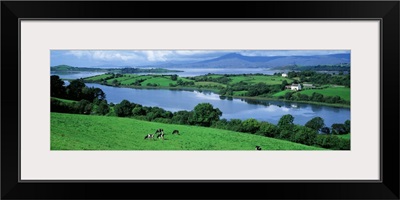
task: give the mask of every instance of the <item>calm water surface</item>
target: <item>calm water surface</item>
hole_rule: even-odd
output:
[[[303,125],[312,118],[318,116],[324,118],[326,126],[330,126],[334,123],[342,123],[346,120],[350,119],[350,109],[346,108],[336,108],[327,106],[299,103],[293,103],[277,101],[259,100],[236,99],[228,98],[222,98],[217,94],[210,92],[187,91],[179,90],[142,89],[120,88],[113,87],[96,84],[85,84],[90,87],[97,87],[105,91],[107,102],[120,103],[123,99],[146,106],[156,106],[173,112],[181,110],[193,110],[196,105],[200,103],[210,103],[215,107],[219,108],[223,113],[222,118],[231,119],[242,119],[254,118],[258,120],[270,122],[276,124],[283,115],[290,114],[295,117],[294,123]]]
[[[261,68],[244,68],[228,69],[220,68],[222,69],[214,68],[167,68],[171,70],[176,70],[185,71],[183,72],[161,73],[137,73],[138,75],[157,74],[176,74],[182,77],[189,77],[203,75],[210,73],[217,74],[242,74],[259,73],[271,75],[278,71],[269,70]],[[82,78],[102,74],[105,72],[61,72],[63,73],[57,72],[51,72],[51,75],[57,75],[61,77],[59,78],[66,79],[75,79]]]

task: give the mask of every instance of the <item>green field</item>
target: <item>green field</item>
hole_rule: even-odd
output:
[[[73,100],[64,99],[53,97],[50,98],[56,100],[66,103],[69,103],[78,102]]]
[[[284,96],[285,94],[289,92],[293,92],[294,91],[290,90],[286,89],[288,90],[284,90],[274,94],[274,95],[271,96],[275,97]]]
[[[177,84],[177,81],[173,81],[169,75],[163,75],[165,76],[157,75],[141,75],[129,74],[125,74],[121,77],[108,79],[106,82],[110,85],[112,84],[114,80],[116,80],[122,85],[130,85],[134,83],[138,80],[143,80],[140,85],[143,86],[147,86],[147,84],[157,84],[157,86],[165,87],[169,87],[170,85],[168,84]],[[105,74],[96,76],[84,79],[90,82],[101,82],[101,81],[104,77],[105,79],[113,75],[108,75]],[[187,81],[191,81],[190,79],[178,77],[178,81],[179,79],[185,82]]]
[[[150,83],[151,84],[157,84],[157,85],[166,87],[169,86],[170,82],[172,84],[176,84],[176,81],[171,80],[171,78],[167,77],[152,77],[154,78],[150,78],[141,83],[142,86],[145,86]]]
[[[350,101],[350,88],[340,87],[328,87],[330,88],[318,89],[310,89],[299,91],[299,93],[309,95],[307,96],[311,96],[313,92],[318,93],[319,93],[325,96],[339,96],[343,99],[347,101]],[[284,96],[286,93],[291,92],[295,92],[291,90],[283,90],[271,96],[275,97]]]
[[[288,84],[292,83],[292,80],[288,78],[286,78],[279,76],[273,76],[263,75],[265,76],[259,75],[248,75],[244,76],[236,76],[228,77],[232,79],[229,83],[232,84],[237,83],[241,81],[246,82],[252,84],[260,83],[260,82],[264,83],[268,85],[272,85],[281,84],[285,79],[288,83]]]
[[[301,94],[305,94],[311,96],[313,92],[319,93],[325,96],[339,96],[343,99],[347,101],[350,101],[350,88],[340,87],[330,87],[328,88],[320,89],[316,89],[304,90],[300,91]]]
[[[265,150],[325,150],[323,149],[261,136],[224,130],[203,127],[167,124],[143,121],[127,118],[82,115],[55,113],[51,113],[51,150],[254,150],[255,146],[259,145]],[[163,128],[165,132],[165,140],[159,139],[154,139],[144,140],[146,134],[154,133],[157,128]],[[181,135],[171,135],[172,131],[176,129],[179,130]]]
[[[338,137],[346,139],[350,139],[351,138],[350,133],[342,135],[337,135]]]
[[[195,82],[195,85],[198,86],[205,86],[216,87],[220,86],[218,87],[225,87],[227,86],[221,83],[211,82],[202,81],[200,82]]]

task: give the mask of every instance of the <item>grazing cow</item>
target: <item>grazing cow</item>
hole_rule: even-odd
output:
[[[157,129],[155,133],[156,134],[163,132],[163,129]]]
[[[154,138],[154,134],[147,134],[144,139],[149,139]]]
[[[163,131],[157,135],[157,139],[160,138],[164,139],[164,132]]]
[[[262,150],[260,146],[256,146],[256,148],[254,149],[258,150]]]
[[[177,134],[180,135],[179,132],[179,130],[175,130],[171,133],[173,134]]]

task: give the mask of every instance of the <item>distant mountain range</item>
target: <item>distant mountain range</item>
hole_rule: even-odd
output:
[[[157,67],[165,67],[188,68],[253,68],[257,67],[262,68],[276,68],[283,67],[291,65],[306,66],[327,65],[332,65],[346,63],[350,63],[350,54],[338,54],[324,55],[302,56],[246,56],[236,53],[230,53],[217,58],[196,62],[191,63],[179,64],[174,64],[172,63],[157,65]],[[144,67],[150,67],[148,66],[141,66]]]
[[[95,68],[98,70],[116,68],[270,68],[279,69],[291,66],[306,66],[329,65],[335,65],[350,64],[350,54],[340,54],[322,55],[300,56],[245,56],[238,53],[230,53],[216,58],[199,61],[176,61],[160,62],[149,65],[141,66],[136,65],[133,63],[129,66],[121,66],[110,64],[94,66],[90,67],[91,69]],[[59,65],[59,68],[54,68],[51,70],[62,70]],[[75,70],[70,68],[67,70]]]

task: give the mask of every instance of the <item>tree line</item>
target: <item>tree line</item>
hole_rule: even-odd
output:
[[[350,87],[350,74],[348,74],[344,75],[343,72],[340,72],[339,75],[326,73],[318,73],[315,71],[310,71],[306,70],[308,71],[292,71],[287,73],[288,78],[292,79],[298,77],[300,80],[300,82],[310,82],[316,84],[324,85],[328,84],[339,85],[343,85],[346,87]],[[274,73],[274,75],[279,75],[280,77],[281,73]]]
[[[286,92],[284,96],[280,96],[277,98],[282,99],[294,101],[306,101],[319,102],[335,104],[335,103],[344,104],[350,104],[350,101],[347,101],[343,99],[339,96],[325,96],[322,94],[315,92],[313,92],[311,96],[304,94],[303,94],[296,92]]]

